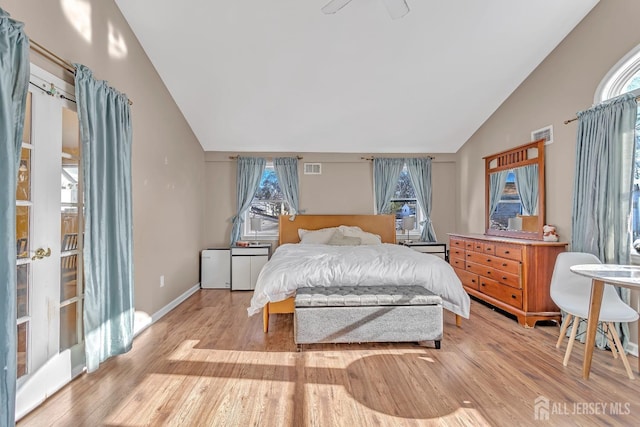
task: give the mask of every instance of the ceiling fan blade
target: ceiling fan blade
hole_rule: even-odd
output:
[[[402,17],[406,15],[410,10],[405,0],[384,0],[384,2],[392,19],[397,19]]]
[[[349,3],[352,0],[333,0],[328,3],[321,9],[323,13],[328,14],[334,14],[339,10]]]

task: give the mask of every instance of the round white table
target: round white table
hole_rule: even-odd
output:
[[[577,274],[588,277],[592,279],[592,285],[587,327],[587,331],[584,357],[583,364],[583,378],[588,380],[590,371],[593,351],[595,344],[596,332],[605,283],[632,289],[640,289],[640,266],[605,264],[584,264],[570,267],[571,271]],[[637,336],[640,342],[640,328]],[[639,371],[640,369],[640,357],[639,359]]]

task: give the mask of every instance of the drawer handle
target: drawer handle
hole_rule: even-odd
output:
[[[505,254],[509,254],[511,252],[509,250],[505,250],[504,252]]]
[[[502,279],[504,280],[508,280],[506,279],[508,278],[503,276]]]
[[[503,267],[507,267],[507,264],[505,263],[502,264]]]
[[[490,275],[491,275],[491,271],[487,271],[487,274]]]
[[[471,282],[474,283],[477,281],[474,279],[472,279]]]
[[[487,259],[486,263],[487,262],[491,262],[491,259]]]
[[[492,248],[487,248],[486,251],[488,252],[492,251]]]
[[[516,295],[511,294],[513,295],[510,296],[514,299],[516,299]]]
[[[481,283],[481,287],[482,285],[483,287],[487,285],[485,283]]]

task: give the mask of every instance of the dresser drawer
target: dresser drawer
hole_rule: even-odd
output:
[[[451,237],[450,240],[450,249],[453,250],[454,248],[465,249],[465,240],[457,238]]]
[[[498,256],[514,260],[521,261],[522,259],[522,251],[520,247],[515,245],[495,244],[495,255]]]
[[[478,290],[479,288],[479,276],[470,272],[458,268],[454,268],[454,270],[464,286]]]
[[[509,273],[519,275],[521,266],[520,262],[513,260],[498,257],[482,253],[474,252],[467,252],[465,256],[466,260],[473,263],[480,264],[500,270]]]
[[[452,267],[464,270],[465,268],[465,261],[463,258],[463,257],[458,258],[454,258],[450,257],[449,262]]]
[[[493,280],[481,277],[480,280],[480,291],[485,294],[497,299],[516,308],[522,308],[522,290],[512,288],[508,286],[505,286]]]
[[[471,241],[471,249],[474,251],[482,253],[484,250],[484,243],[479,241]]]
[[[451,247],[449,251],[449,257],[452,258],[465,259],[465,253],[466,253],[465,249],[457,247]]]
[[[521,288],[520,276],[502,271],[482,264],[478,264],[466,261],[468,262],[465,265],[465,270],[483,276],[490,278],[505,285],[516,288]]]

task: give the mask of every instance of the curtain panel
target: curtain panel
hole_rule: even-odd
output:
[[[502,194],[506,185],[506,179],[508,174],[508,170],[501,171],[490,173],[489,205],[489,216],[491,216],[496,209],[499,202]]]
[[[573,251],[593,253],[604,263],[625,264],[630,263],[630,220],[635,152],[635,128],[637,112],[637,103],[634,95],[627,94],[578,113],[578,123],[576,153],[576,168],[574,182],[571,247]],[[624,345],[627,345],[629,335],[628,324],[617,325]],[[595,343],[602,348],[607,345],[607,339],[599,332]],[[629,303],[629,289],[617,288],[624,302]],[[586,325],[582,325],[578,332],[586,330]]]
[[[393,197],[396,186],[404,165],[404,158],[374,158],[373,162],[374,168],[374,189],[376,209],[376,214],[386,214],[390,213],[390,201]]]
[[[422,210],[425,220],[421,222],[422,228],[420,241],[435,242],[437,239],[431,219],[432,201],[432,181],[431,177],[432,165],[432,160],[429,158],[407,158],[405,160],[411,181],[419,206]]]
[[[285,199],[288,203],[292,214],[290,218],[292,222],[295,218],[296,214],[301,213],[299,209],[299,187],[298,164],[298,159],[294,157],[279,157],[274,159],[273,163],[278,182]]]
[[[105,359],[130,351],[133,339],[134,305],[133,296],[133,260],[131,174],[131,155],[132,133],[129,102],[127,97],[109,86],[105,81],[96,80],[90,69],[80,64],[76,64],[75,88],[82,149],[82,159],[84,179],[85,221],[84,248],[85,295],[84,304],[84,326],[86,363],[88,372],[95,371]]]
[[[0,8],[0,228],[0,239],[2,247],[0,253],[0,328],[2,335],[0,342],[0,427],[13,426],[15,422],[15,410],[17,359],[16,288],[16,188],[18,169],[20,158],[30,71],[29,56],[29,41],[23,30],[23,23],[11,19],[9,14]]]
[[[239,156],[237,160],[237,180],[236,185],[237,213],[232,219],[232,228],[230,244],[233,245],[241,238],[244,221],[243,215],[250,206],[253,199],[259,187],[266,163],[265,158],[245,157]]]
[[[538,164],[528,165],[516,168],[514,170],[516,181],[516,186],[523,208],[523,215],[537,215],[538,199]]]

